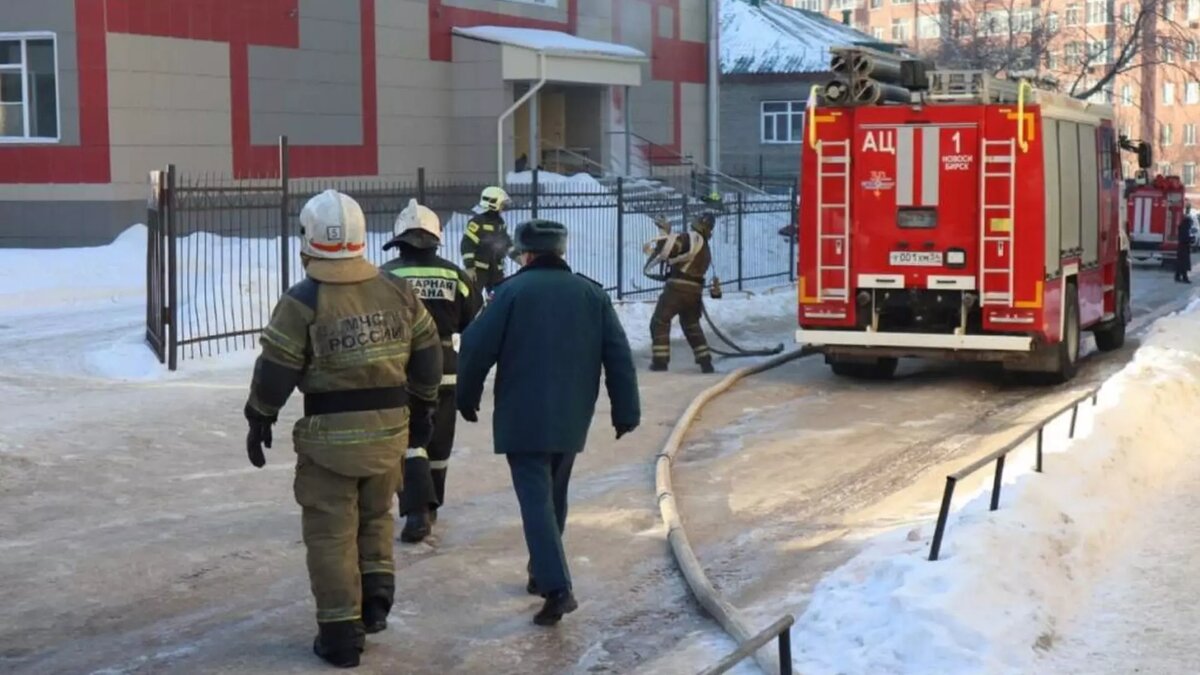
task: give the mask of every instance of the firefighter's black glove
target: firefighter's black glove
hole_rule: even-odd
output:
[[[465,421],[473,423],[478,422],[478,408],[459,405],[458,410]]]
[[[632,425],[624,424],[619,425],[615,425],[616,439],[620,439],[623,436],[633,431],[637,428],[636,424]]]
[[[249,425],[246,443],[248,457],[252,465],[260,469],[266,464],[263,447],[271,448],[273,439],[271,426],[276,422],[277,417],[264,415],[255,410],[247,404],[244,413]]]
[[[413,448],[426,448],[432,440],[436,404],[420,400],[414,400],[410,405],[409,438],[408,447]]]

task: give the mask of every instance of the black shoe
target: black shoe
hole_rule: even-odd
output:
[[[425,539],[431,532],[430,522],[427,510],[420,512],[410,512],[406,518],[406,523],[401,533],[400,540],[405,543],[418,543]]]
[[[578,608],[578,604],[570,590],[553,591],[548,595],[542,608],[533,619],[534,623],[540,626],[552,626],[560,622],[564,615],[573,612]]]
[[[715,369],[711,360],[704,360],[699,362],[700,367],[702,373],[707,374],[711,374],[715,372]]]
[[[651,361],[650,368],[651,371],[662,372],[668,370],[668,362],[663,360],[656,360]]]
[[[394,592],[395,584],[394,575],[374,573],[362,575],[362,620],[365,633],[374,634],[384,630],[388,627],[387,619],[394,600]]]
[[[313,643],[313,653],[336,668],[351,668],[359,666],[361,653],[366,645],[361,621],[339,621],[328,623],[319,623],[319,632]]]

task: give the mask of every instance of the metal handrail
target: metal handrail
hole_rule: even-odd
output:
[[[670,157],[679,160],[678,166],[687,166],[700,171],[723,182],[742,188],[748,192],[765,195],[765,191],[719,171],[695,159],[689,155],[683,155],[665,146],[656,143],[631,131],[613,131],[609,134],[626,135],[630,138],[636,139],[646,144],[652,149],[656,148],[664,152]],[[629,172],[629,166],[625,170]]]
[[[946,483],[930,550],[929,561],[937,561],[948,520],[953,495],[958,482],[993,462],[996,463],[989,510],[996,511],[999,507],[999,501],[1006,456],[1036,434],[1037,438],[1036,451],[1035,472],[1042,473],[1043,464],[1044,428],[1068,410],[1072,411],[1068,438],[1074,439],[1079,407],[1086,400],[1091,399],[1093,407],[1097,405],[1099,391],[1104,385],[1100,385],[1068,403],[1026,430],[1015,439],[1001,448],[955,472],[947,476]]]
[[[559,155],[565,155],[574,159],[578,160],[587,165],[592,166],[599,170],[601,176],[611,174],[601,163],[585,155],[573,151],[564,147],[548,146],[543,145],[541,148],[542,152],[553,152]]]
[[[791,650],[790,629],[794,623],[794,618],[791,614],[787,614],[742,644],[734,651],[712,667],[702,671],[701,675],[719,675],[728,671],[772,640],[778,638],[779,644],[779,669],[780,675],[792,675],[793,670]]]

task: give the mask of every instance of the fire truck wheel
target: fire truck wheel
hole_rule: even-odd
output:
[[[1064,383],[1072,379],[1077,372],[1081,343],[1081,336],[1078,294],[1075,283],[1068,283],[1065,300],[1065,312],[1063,328],[1063,338],[1057,346],[1056,366],[1051,374],[1054,383]]]
[[[1120,348],[1124,345],[1126,334],[1126,327],[1130,317],[1130,297],[1128,284],[1123,266],[1118,273],[1116,288],[1116,315],[1110,322],[1095,330],[1094,334],[1098,349],[1102,351],[1112,351]]]

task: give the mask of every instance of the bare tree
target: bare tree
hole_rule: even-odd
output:
[[[1120,76],[1142,69],[1165,65],[1175,71],[1195,77],[1196,32],[1174,16],[1174,7],[1159,0],[1132,0],[1074,1],[1052,7],[1034,0],[1034,4],[1012,0],[944,0],[925,11],[925,24],[934,35],[922,35],[918,26],[918,51],[943,67],[986,70],[994,74],[1032,77],[1080,99],[1112,95],[1114,83]]]

